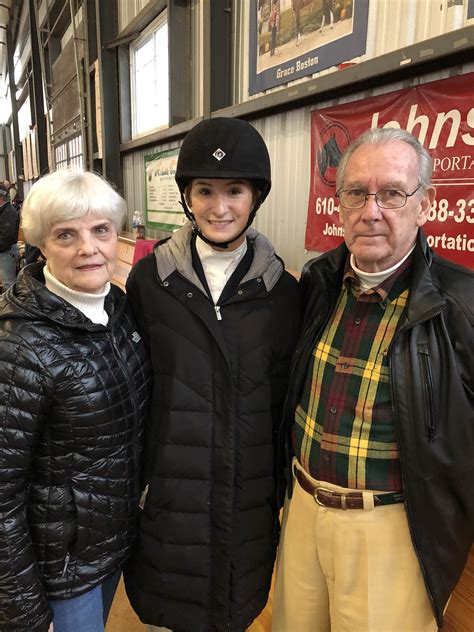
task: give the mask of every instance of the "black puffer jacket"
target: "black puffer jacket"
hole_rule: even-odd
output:
[[[405,322],[400,326],[390,347],[390,376],[396,433],[400,456],[406,510],[412,538],[437,621],[441,625],[445,606],[462,572],[474,538],[474,296],[474,273],[437,256],[429,249],[424,234],[420,229],[414,253]],[[290,434],[296,405],[300,398],[311,353],[334,308],[341,286],[348,251],[345,244],[306,264],[301,280],[304,307],[303,332],[295,353],[286,412],[287,426],[287,446],[291,443]],[[288,471],[288,481],[293,479]]]
[[[14,285],[0,299],[0,630],[20,632],[46,630],[51,618],[47,600],[71,598],[89,590],[122,566],[129,554],[136,532],[136,514],[139,490],[138,461],[140,454],[141,422],[144,417],[150,378],[144,348],[127,307],[124,292],[113,286],[106,299],[105,307],[110,317],[108,327],[94,324],[71,305],[45,289],[41,263],[25,267]]]
[[[12,245],[16,244],[18,239],[19,222],[20,220],[18,211],[9,202],[0,207],[0,252],[8,251]]]
[[[250,267],[238,280],[240,264],[225,291],[235,282],[220,306],[221,321],[194,270],[190,253],[190,228],[188,224],[133,269],[127,287],[150,350],[154,374],[152,425],[146,441],[146,467],[149,490],[142,517],[137,551],[125,571],[126,586],[132,604],[143,622],[170,627],[177,632],[244,630],[265,606],[272,573],[278,530],[274,450],[288,378],[288,368],[299,325],[299,295],[296,281],[286,271],[267,240],[253,230],[249,230]]]

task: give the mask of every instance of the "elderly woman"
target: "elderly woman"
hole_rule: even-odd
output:
[[[136,330],[123,291],[110,284],[116,260],[117,236],[127,211],[124,200],[100,177],[92,173],[60,171],[43,177],[32,187],[23,207],[23,228],[28,242],[40,248],[46,260],[23,268],[15,284],[0,298],[0,631],[102,632],[121,570],[135,538],[139,488],[139,465],[141,432],[148,396],[149,375],[144,346]]]

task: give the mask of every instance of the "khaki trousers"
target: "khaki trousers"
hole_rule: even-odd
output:
[[[295,479],[292,500],[286,500],[283,515],[282,530],[277,562],[272,628],[273,632],[437,632],[437,627],[411,539],[403,503],[358,510],[333,509],[319,506]],[[323,482],[324,487],[344,492],[352,491]]]

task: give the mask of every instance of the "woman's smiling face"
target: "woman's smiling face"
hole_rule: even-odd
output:
[[[73,290],[88,293],[99,293],[103,291],[107,282],[111,280],[115,268],[118,238],[117,232],[109,219],[102,218],[91,214],[87,214],[81,217],[69,220],[64,220],[53,225],[41,249],[47,260],[47,265],[52,275],[63,284]]]
[[[245,233],[235,239],[245,227],[254,203],[253,187],[248,180],[240,179],[215,179],[199,178],[192,181],[188,197],[188,204],[198,226],[205,237],[214,242],[231,242],[226,250],[234,250],[245,241]]]

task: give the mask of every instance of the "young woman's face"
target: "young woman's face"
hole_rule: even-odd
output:
[[[73,290],[89,293],[99,293],[103,291],[107,282],[111,280],[115,267],[118,238],[117,233],[110,220],[88,214],[82,217],[59,222],[53,225],[45,241],[42,251],[47,260],[48,267],[52,275],[62,283]]]
[[[233,250],[242,244],[245,239],[245,233],[235,239],[245,227],[254,203],[254,198],[252,186],[248,180],[232,179],[214,179],[200,178],[192,181],[188,197],[188,204],[198,226],[205,237],[214,242],[232,242],[226,250]]]

